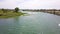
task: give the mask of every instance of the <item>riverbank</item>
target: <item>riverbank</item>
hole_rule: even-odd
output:
[[[41,12],[53,14],[58,15],[60,15],[60,9],[24,9],[26,10],[22,9],[24,11],[36,12]]]
[[[8,18],[20,16],[25,14],[26,13],[18,12],[17,13],[12,11],[9,11],[5,13],[4,14],[1,10],[0,12],[0,18]]]
[[[60,17],[60,11],[42,11],[40,12],[48,13],[56,15],[59,15]]]
[[[58,11],[52,11],[54,10],[46,11],[48,10],[45,11],[41,10],[43,11],[39,10],[41,11],[35,11],[33,10],[28,12],[42,12],[51,14],[58,15],[60,16],[60,11],[56,10]]]

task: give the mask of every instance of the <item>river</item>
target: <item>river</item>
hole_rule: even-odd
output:
[[[0,21],[0,34],[60,34],[60,16],[55,15],[46,13],[38,12],[24,12],[30,14],[30,15],[25,16],[21,16],[14,18],[1,18]]]

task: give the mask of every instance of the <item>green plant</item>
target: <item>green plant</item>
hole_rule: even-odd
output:
[[[19,10],[19,8],[17,6],[15,9],[16,14]]]

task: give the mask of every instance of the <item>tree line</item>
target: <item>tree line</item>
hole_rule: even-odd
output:
[[[3,13],[6,13],[11,10],[2,8],[1,11],[2,9]],[[19,10],[19,8],[17,7],[13,10],[12,11],[17,13]]]

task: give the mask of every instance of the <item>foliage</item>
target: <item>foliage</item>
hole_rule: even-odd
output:
[[[15,17],[20,16],[25,14],[21,12],[19,12],[16,13],[16,12],[7,11],[7,13],[2,13],[0,10],[0,18],[4,18]]]
[[[6,13],[8,11],[5,9],[0,9],[4,12],[2,13]]]
[[[16,14],[19,10],[19,8],[17,6],[15,9]]]
[[[25,14],[21,12],[17,12],[19,11],[19,8],[17,6],[15,9],[15,13],[13,9],[0,9],[0,18],[5,18],[12,17],[24,15]]]

